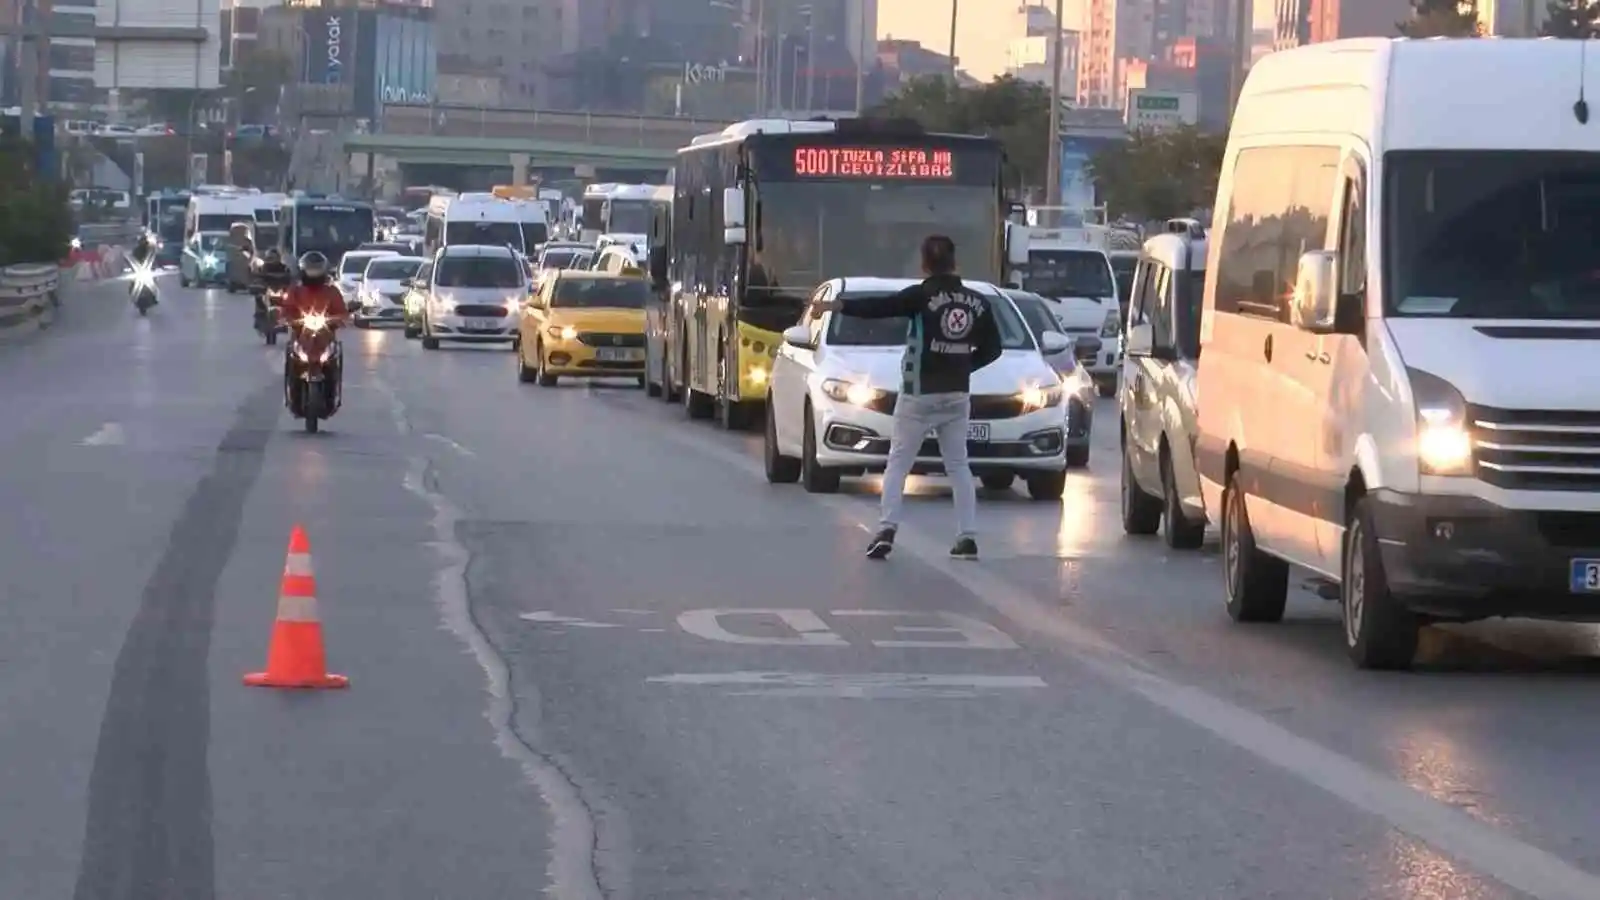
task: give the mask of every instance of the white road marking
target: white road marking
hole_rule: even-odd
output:
[[[126,444],[126,436],[123,428],[119,423],[109,422],[102,425],[97,431],[80,441],[81,446],[120,446]]]
[[[547,611],[536,611],[518,615],[522,620],[539,624],[557,625],[576,628],[611,628],[622,627],[615,624],[590,621],[578,618],[568,617]]]
[[[633,609],[613,609],[612,612],[625,615],[654,615],[658,612],[653,610]]]
[[[1511,888],[1540,900],[1593,900],[1600,895],[1600,877],[1422,793],[1399,780],[1295,734],[1259,714],[1204,691],[1166,679],[1146,669],[1133,654],[980,565],[950,562],[944,545],[920,528],[901,526],[896,546],[966,588],[977,600],[1027,630],[1048,639],[1111,682],[1128,687],[1179,718],[1373,816]],[[694,449],[755,480],[765,481],[761,464],[739,452],[682,428],[664,428],[655,432],[680,445]],[[806,495],[847,521],[868,529],[874,527],[876,512],[845,496]]]
[[[685,611],[677,617],[678,626],[690,634],[709,640],[733,644],[754,645],[848,647],[849,643],[831,630],[815,612],[805,609],[771,609],[709,608]],[[737,634],[722,627],[721,619],[741,616],[777,620],[794,634],[785,636],[754,636]]]
[[[428,433],[423,435],[425,438],[442,443],[454,451],[463,456],[470,458],[476,457],[476,453],[468,448],[449,438],[435,433]]]
[[[1018,644],[1002,631],[978,619],[950,612],[926,612],[903,610],[882,610],[853,609],[832,611],[832,615],[842,617],[877,617],[936,616],[948,622],[949,626],[909,625],[895,625],[892,630],[906,634],[934,634],[957,635],[961,640],[873,640],[872,645],[881,648],[941,648],[962,649],[1019,650]]]
[[[727,693],[732,696],[795,697],[823,697],[847,699],[954,698],[976,697],[991,691],[1046,688],[1047,684],[1039,677],[1001,675],[889,673],[842,674],[770,671],[739,671],[735,672],[674,674],[647,678],[645,683],[666,685],[738,688]]]

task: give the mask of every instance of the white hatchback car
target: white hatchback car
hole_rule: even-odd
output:
[[[768,480],[776,483],[800,481],[808,492],[836,492],[842,476],[884,471],[894,410],[900,388],[907,323],[903,318],[870,320],[814,311],[815,304],[833,297],[850,298],[894,293],[916,282],[912,279],[853,278],[829,280],[814,292],[800,324],[787,330],[775,363],[768,396],[764,455]],[[997,319],[1004,349],[1000,358],[972,375],[972,411],[968,439],[970,469],[990,488],[1006,487],[1020,475],[1035,500],[1060,499],[1065,487],[1064,387],[1012,302],[991,284],[968,281],[966,286],[986,296]],[[937,442],[930,437],[919,453],[914,473],[931,474],[943,471]],[[1058,353],[1071,345],[1065,337],[1053,333],[1041,338],[1044,352]]]
[[[353,316],[356,327],[367,327],[372,324],[383,323],[400,325],[404,323],[405,298],[410,280],[417,275],[424,261],[420,256],[384,256],[373,258],[368,264],[361,278],[356,299],[359,304]]]

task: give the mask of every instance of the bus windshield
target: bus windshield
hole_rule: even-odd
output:
[[[445,231],[445,242],[447,246],[468,245],[478,245],[502,247],[508,245],[517,248],[523,248],[523,228],[518,222],[469,221],[448,222]]]
[[[240,219],[237,215],[229,213],[215,213],[211,214],[203,213],[198,216],[196,230],[201,232],[214,231],[227,231],[236,220]]]
[[[754,301],[762,292],[805,295],[828,278],[853,276],[922,277],[920,251],[922,239],[933,233],[947,234],[956,243],[959,271],[971,279],[997,281],[996,237],[1001,226],[995,187],[910,184],[768,182],[759,187],[762,212],[759,227],[759,249],[753,247],[749,294]]]
[[[374,239],[374,214],[370,208],[315,205],[304,205],[296,210],[295,235],[297,248],[302,252],[311,249],[351,249]]]
[[[613,200],[610,204],[609,217],[605,229],[606,233],[623,234],[648,234],[652,217],[651,202],[644,200]]]

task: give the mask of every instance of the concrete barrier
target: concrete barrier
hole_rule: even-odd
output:
[[[32,332],[48,327],[55,317],[61,285],[61,269],[56,265],[47,263],[13,265],[0,268],[0,337],[9,337]]]

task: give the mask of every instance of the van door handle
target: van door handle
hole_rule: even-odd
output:
[[[1271,335],[1268,335],[1265,340],[1264,345],[1264,357],[1266,361],[1271,362],[1273,354],[1273,339]]]
[[[1331,364],[1331,358],[1330,354],[1326,352],[1322,352],[1317,358],[1318,361],[1323,364]]]
[[[1316,361],[1318,357],[1317,351],[1307,351],[1305,355],[1309,361]]]

